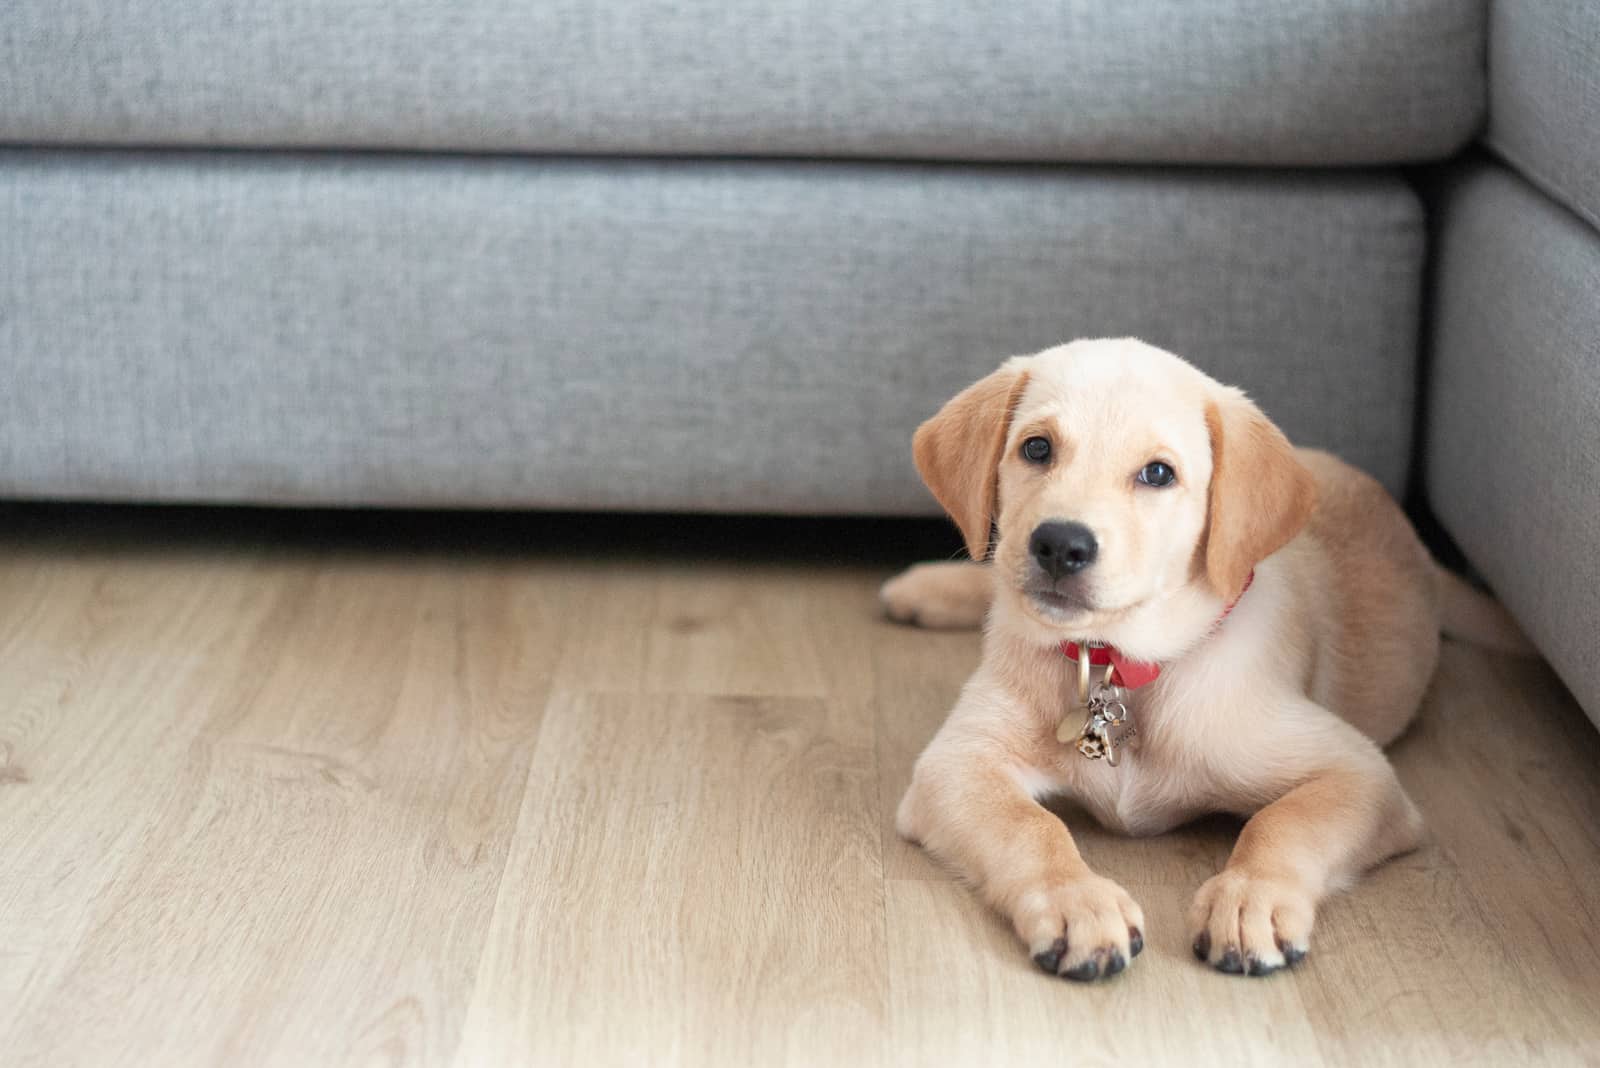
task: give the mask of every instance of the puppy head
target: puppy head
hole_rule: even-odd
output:
[[[1207,601],[1207,611],[1237,596],[1255,565],[1295,537],[1315,507],[1315,485],[1282,433],[1240,391],[1221,385],[1174,355],[1134,340],[1081,341],[1012,360],[953,399],[917,431],[913,453],[923,479],[960,528],[974,559],[987,555],[991,526],[999,531],[994,554],[999,589],[996,606],[1044,642],[1075,638],[1115,640],[1120,625],[1179,596]]]

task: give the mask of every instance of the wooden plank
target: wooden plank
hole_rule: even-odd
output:
[[[676,1064],[875,1063],[885,1012],[882,884],[870,733],[859,718],[818,699],[557,694],[548,710],[457,1064]]]
[[[160,798],[127,793],[117,803],[122,812],[155,812],[119,874],[77,926],[57,942],[69,963],[8,1039],[21,1063],[328,1063],[377,1056],[390,1063],[441,1063],[454,1051],[520,798],[555,646],[546,619],[523,611],[541,597],[502,569],[399,567],[342,562],[283,603],[253,634],[255,672],[226,660],[209,663],[208,691],[170,695],[143,705],[146,721],[209,712]],[[176,650],[209,627],[225,627],[235,606],[223,599],[168,642]],[[132,767],[146,754],[126,753]]]
[[[73,1012],[57,988],[94,921],[97,906],[144,838],[163,822],[207,710],[259,654],[254,638],[275,610],[276,598],[238,587],[234,577],[257,566],[248,556],[206,561],[182,554],[114,558],[84,553],[43,565],[48,581],[33,588],[32,604],[16,599],[22,590],[8,583],[0,592],[0,612],[17,621],[0,647],[0,762],[6,767],[0,797],[0,1048],[17,1048],[17,1028],[31,1026],[48,1011]]]

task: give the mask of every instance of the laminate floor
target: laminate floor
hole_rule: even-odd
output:
[[[1450,644],[1417,726],[1392,751],[1402,779],[1429,819],[1430,841],[1324,907],[1306,965],[1263,981],[1218,976],[1191,959],[1180,919],[1192,892],[1225,858],[1237,825],[1212,820],[1154,840],[1122,840],[1067,812],[1087,858],[1144,904],[1149,949],[1123,977],[1087,988],[1039,975],[1006,927],[890,826],[913,762],[978,658],[977,635],[919,632],[879,621],[876,585],[923,550],[903,525],[755,524],[731,541],[727,525],[555,519],[11,508],[0,511],[0,1062],[9,1065],[1023,1064],[1487,1064],[1600,1062],[1600,736],[1545,667]]]

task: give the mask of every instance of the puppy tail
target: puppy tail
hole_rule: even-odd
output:
[[[1464,578],[1435,563],[1434,576],[1441,631],[1448,637],[1494,651],[1521,656],[1537,656],[1537,651],[1504,607],[1490,596],[1474,587]]]

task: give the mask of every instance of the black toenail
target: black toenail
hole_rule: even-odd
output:
[[[1211,946],[1211,937],[1208,931],[1202,931],[1195,940],[1193,946],[1193,952],[1197,959],[1204,961],[1208,959]]]
[[[1216,966],[1219,971],[1229,974],[1242,974],[1244,970],[1240,954],[1237,948],[1229,947],[1224,953]]]
[[[1296,965],[1303,961],[1307,955],[1307,950],[1302,947],[1291,945],[1282,946],[1282,951],[1284,955],[1286,963],[1290,966]]]
[[[1120,951],[1113,950],[1108,959],[1105,968],[1104,974],[1108,977],[1113,976],[1123,971],[1126,966],[1126,960]]]
[[[1269,965],[1264,963],[1253,953],[1247,953],[1245,957],[1246,974],[1255,977],[1263,977],[1271,974],[1281,969],[1282,965],[1273,964]]]
[[[1057,972],[1060,961],[1067,949],[1067,939],[1063,936],[1055,941],[1049,948],[1034,955],[1033,960],[1041,969],[1053,975]]]
[[[1074,968],[1062,973],[1065,978],[1079,982],[1087,982],[1096,979],[1099,974],[1099,967],[1097,962],[1092,959],[1082,963]]]
[[[1141,930],[1135,927],[1130,927],[1129,931],[1130,943],[1130,957],[1137,957],[1142,951],[1144,947],[1144,939]]]

